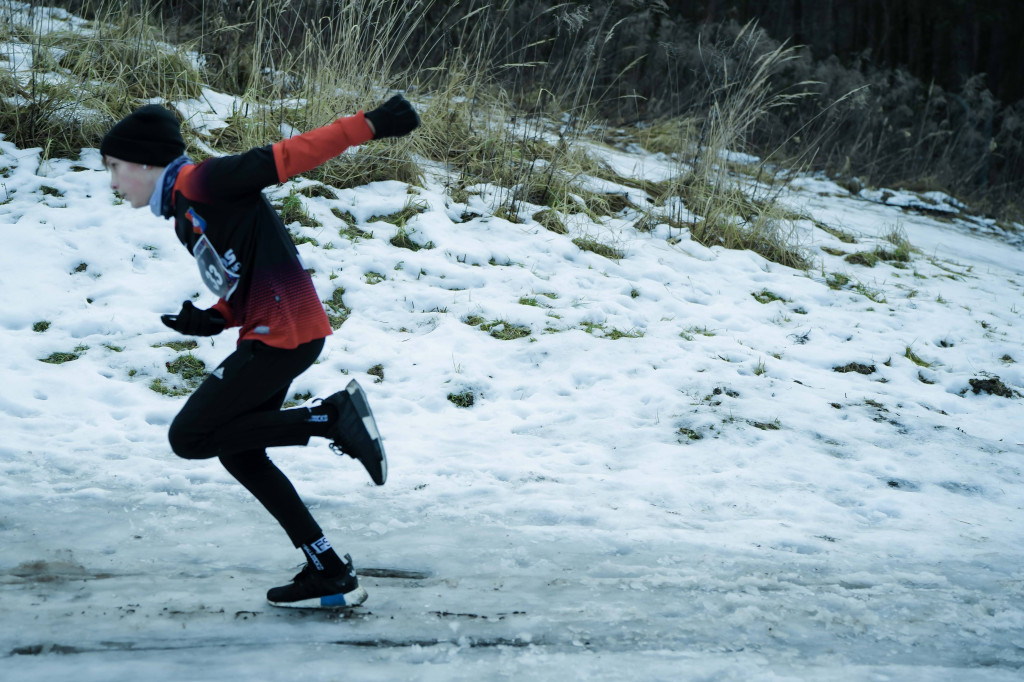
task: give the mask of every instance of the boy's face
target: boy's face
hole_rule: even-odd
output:
[[[110,186],[113,191],[125,199],[134,208],[139,208],[147,205],[155,187],[156,182],[164,168],[140,164],[119,159],[108,155],[106,159],[106,165],[111,174]]]

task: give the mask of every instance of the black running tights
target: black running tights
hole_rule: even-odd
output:
[[[310,411],[304,408],[280,410],[293,379],[313,364],[323,347],[323,338],[289,349],[280,349],[255,341],[242,341],[237,348],[196,390],[173,421],[169,431],[169,441],[175,453],[188,460],[218,457],[228,472],[256,497],[280,524],[296,547],[321,536],[322,532],[289,480],[267,456],[266,447],[305,444],[322,426],[309,422]]]

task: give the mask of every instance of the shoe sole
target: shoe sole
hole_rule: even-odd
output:
[[[268,599],[268,603],[273,606],[283,608],[306,609],[345,609],[357,606],[366,601],[368,597],[366,590],[361,586],[348,593],[324,596],[291,602],[276,602]]]
[[[388,469],[386,456],[377,426],[365,393],[361,386],[353,379],[345,389],[348,395],[350,403],[360,420],[365,431],[371,442],[372,456],[355,456],[363,465],[376,485],[382,485],[386,482]]]

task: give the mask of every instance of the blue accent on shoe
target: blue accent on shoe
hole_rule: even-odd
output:
[[[276,606],[298,608],[345,608],[359,605],[368,598],[366,590],[358,584],[358,579],[350,555],[346,554],[343,560],[343,570],[341,574],[333,577],[323,577],[324,571],[317,570],[308,562],[289,584],[272,588],[267,592],[267,601]]]
[[[320,602],[321,606],[343,606],[347,605],[346,599],[344,594],[338,594],[334,595],[322,596]]]

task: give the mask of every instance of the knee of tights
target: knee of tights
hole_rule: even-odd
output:
[[[203,437],[188,429],[175,420],[168,431],[168,440],[173,452],[180,457],[186,459],[203,459],[212,457],[216,453],[208,453],[201,448]]]

